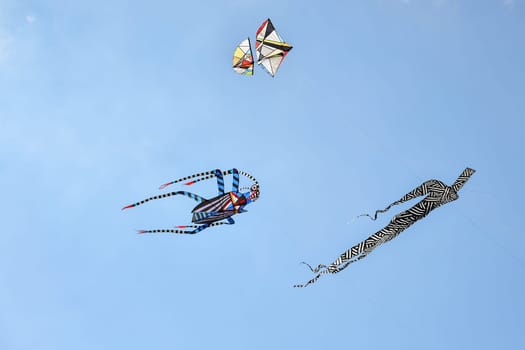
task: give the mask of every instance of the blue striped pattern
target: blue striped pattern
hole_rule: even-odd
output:
[[[232,190],[234,192],[238,192],[239,190],[239,174],[237,170],[238,169],[232,169],[233,173],[233,177]]]
[[[140,232],[138,233],[165,233],[188,234],[195,234],[209,227],[217,226],[222,225],[230,225],[235,223],[236,222],[232,219],[230,218],[226,218],[227,222],[224,221],[211,223],[207,223],[199,226],[193,225],[189,225],[186,227],[196,227],[196,229],[189,231],[190,230],[168,229],[143,230],[138,231]]]
[[[190,192],[184,191],[179,191],[174,193],[179,194],[180,194],[188,197],[192,199],[193,199],[198,202],[202,202],[206,200],[206,199],[200,196]]]
[[[234,168],[224,171],[217,169],[187,176],[167,183],[159,187],[162,189],[169,185],[185,181],[189,181],[184,185],[191,185],[195,183],[215,177],[217,178],[218,196],[214,198],[208,199],[187,191],[179,191],[167,193],[148,198],[134,204],[124,207],[124,209],[141,205],[152,200],[178,195],[182,195],[192,199],[200,203],[192,210],[193,215],[192,222],[199,225],[190,225],[186,227],[196,228],[192,231],[167,229],[157,230],[141,230],[140,233],[171,233],[194,234],[203,230],[209,227],[226,224],[232,225],[236,222],[230,217],[239,213],[245,212],[244,207],[253,201],[258,198],[258,183],[256,179],[248,173]],[[243,193],[239,193],[240,179],[240,174],[255,182],[250,188],[250,192]],[[233,175],[232,188],[232,192],[225,193],[224,175]],[[256,190],[257,195],[253,195]]]
[[[182,191],[178,191],[174,192],[166,193],[160,195],[154,196],[143,200],[132,205],[135,206],[133,207],[138,206],[144,204],[150,201],[168,197],[176,195],[183,195],[193,199],[198,202],[202,202],[206,200],[206,199],[200,196],[190,192]]]
[[[215,175],[217,178],[218,190],[218,194],[220,195],[224,194],[224,180],[222,172],[220,169],[216,169],[215,171]]]

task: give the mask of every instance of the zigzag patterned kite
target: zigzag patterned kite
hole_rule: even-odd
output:
[[[365,257],[373,250],[381,244],[390,241],[417,221],[425,217],[433,210],[459,198],[457,193],[468,180],[475,170],[470,168],[466,168],[457,179],[451,187],[438,180],[429,180],[424,183],[384,209],[376,211],[373,217],[367,213],[359,216],[369,216],[372,220],[376,220],[379,213],[383,213],[387,211],[393,206],[426,194],[426,197],[409,209],[395,216],[388,225],[361,242],[340,255],[340,257],[328,266],[320,264],[315,269],[305,263],[317,275],[305,284],[294,285],[294,287],[304,287],[316,282],[319,277],[328,273],[333,274],[342,271],[352,263]]]

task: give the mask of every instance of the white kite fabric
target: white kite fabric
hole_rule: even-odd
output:
[[[262,65],[272,77],[275,75],[284,58],[292,48],[292,46],[284,41],[275,29],[270,19],[266,19],[256,33],[256,49],[257,63]]]
[[[234,52],[233,59],[233,68],[236,73],[246,75],[253,75],[253,68],[254,64],[249,37],[240,43],[236,48]]]

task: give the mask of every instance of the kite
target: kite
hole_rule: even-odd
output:
[[[257,63],[262,65],[268,72],[273,77],[276,73],[284,58],[292,48],[292,46],[284,41],[276,31],[270,19],[266,19],[256,32],[256,45]]]
[[[257,200],[260,194],[258,182],[254,177],[247,173],[234,168],[226,171],[217,170],[204,172],[192,175],[163,184],[159,189],[163,189],[169,185],[188,180],[194,179],[183,184],[186,185],[192,185],[197,182],[217,177],[218,195],[210,200],[190,192],[182,191],[171,192],[151,197],[136,203],[123,207],[122,210],[138,206],[150,201],[177,195],[182,195],[191,198],[199,203],[192,211],[192,221],[193,225],[176,226],[177,229],[169,229],[139,230],[138,233],[166,233],[189,234],[195,234],[207,228],[224,224],[231,225],[235,223],[231,216],[241,213],[246,212],[245,206]],[[224,188],[224,180],[223,176],[233,174],[232,191],[225,193]],[[253,182],[252,186],[248,188],[239,188],[239,175],[245,176]],[[178,230],[191,228],[194,230]],[[248,192],[239,192],[248,189]]]
[[[328,273],[333,274],[340,272],[354,262],[362,259],[367,256],[370,252],[383,243],[390,241],[417,221],[425,217],[433,210],[443,205],[458,199],[458,192],[469,179],[475,170],[467,167],[456,180],[451,187],[438,180],[428,180],[404,196],[399,200],[391,204],[382,210],[377,210],[373,217],[367,213],[359,216],[367,216],[374,220],[376,220],[379,213],[384,213],[394,206],[423,195],[426,197],[409,209],[395,216],[388,225],[340,255],[338,259],[328,266],[320,264],[316,268],[312,268],[309,264],[305,263],[316,276],[304,284],[293,285],[302,288],[314,283],[323,275]]]
[[[285,57],[292,48],[292,46],[284,41],[275,29],[270,19],[266,19],[256,32],[256,47],[257,64],[261,65],[273,78]],[[235,72],[244,75],[253,75],[254,71],[253,67],[254,63],[249,37],[238,45],[234,51],[233,60],[233,68]]]
[[[251,51],[250,39],[248,38],[240,43],[236,48],[234,52],[233,61],[233,67],[234,71],[240,74],[247,75],[253,75],[253,70],[254,64],[253,57]]]

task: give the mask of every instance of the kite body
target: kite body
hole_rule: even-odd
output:
[[[193,223],[202,224],[211,223],[219,220],[226,219],[234,215],[245,211],[243,208],[252,201],[253,201],[251,192],[244,193],[232,191],[202,202],[195,207],[192,212],[193,214],[192,221]]]
[[[124,207],[123,210],[140,205],[152,200],[178,195],[182,195],[190,198],[200,203],[192,210],[192,223],[198,225],[191,225],[177,226],[178,229],[170,229],[140,230],[139,233],[164,233],[195,234],[209,227],[227,224],[231,225],[235,223],[231,217],[236,214],[246,212],[245,207],[252,202],[258,199],[260,193],[257,180],[249,174],[235,169],[231,169],[223,172],[219,169],[192,175],[166,183],[159,188],[162,189],[172,184],[191,179],[194,179],[183,184],[188,185],[192,185],[197,182],[215,177],[217,178],[218,190],[219,194],[215,198],[207,199],[191,192],[179,191],[158,195]],[[245,176],[254,182],[247,192],[242,192],[239,188],[239,175]],[[224,180],[223,175],[233,174],[233,178],[232,191],[224,193]],[[181,228],[193,228],[193,230],[177,230]]]
[[[372,220],[376,220],[378,214],[388,211],[391,207],[423,195],[426,197],[409,209],[397,215],[391,220],[389,224],[363,241],[349,249],[338,257],[338,259],[328,266],[322,264],[314,268],[307,264],[313,272],[318,274],[304,285],[296,285],[293,287],[305,287],[310,284],[316,282],[321,275],[331,273],[331,274],[340,272],[352,263],[365,257],[373,250],[380,245],[393,239],[417,221],[425,217],[433,210],[445,204],[458,199],[457,193],[475,171],[474,169],[466,168],[451,187],[438,180],[430,180],[425,182],[404,196],[399,200],[391,204],[385,209],[376,211],[373,217],[367,214]]]

